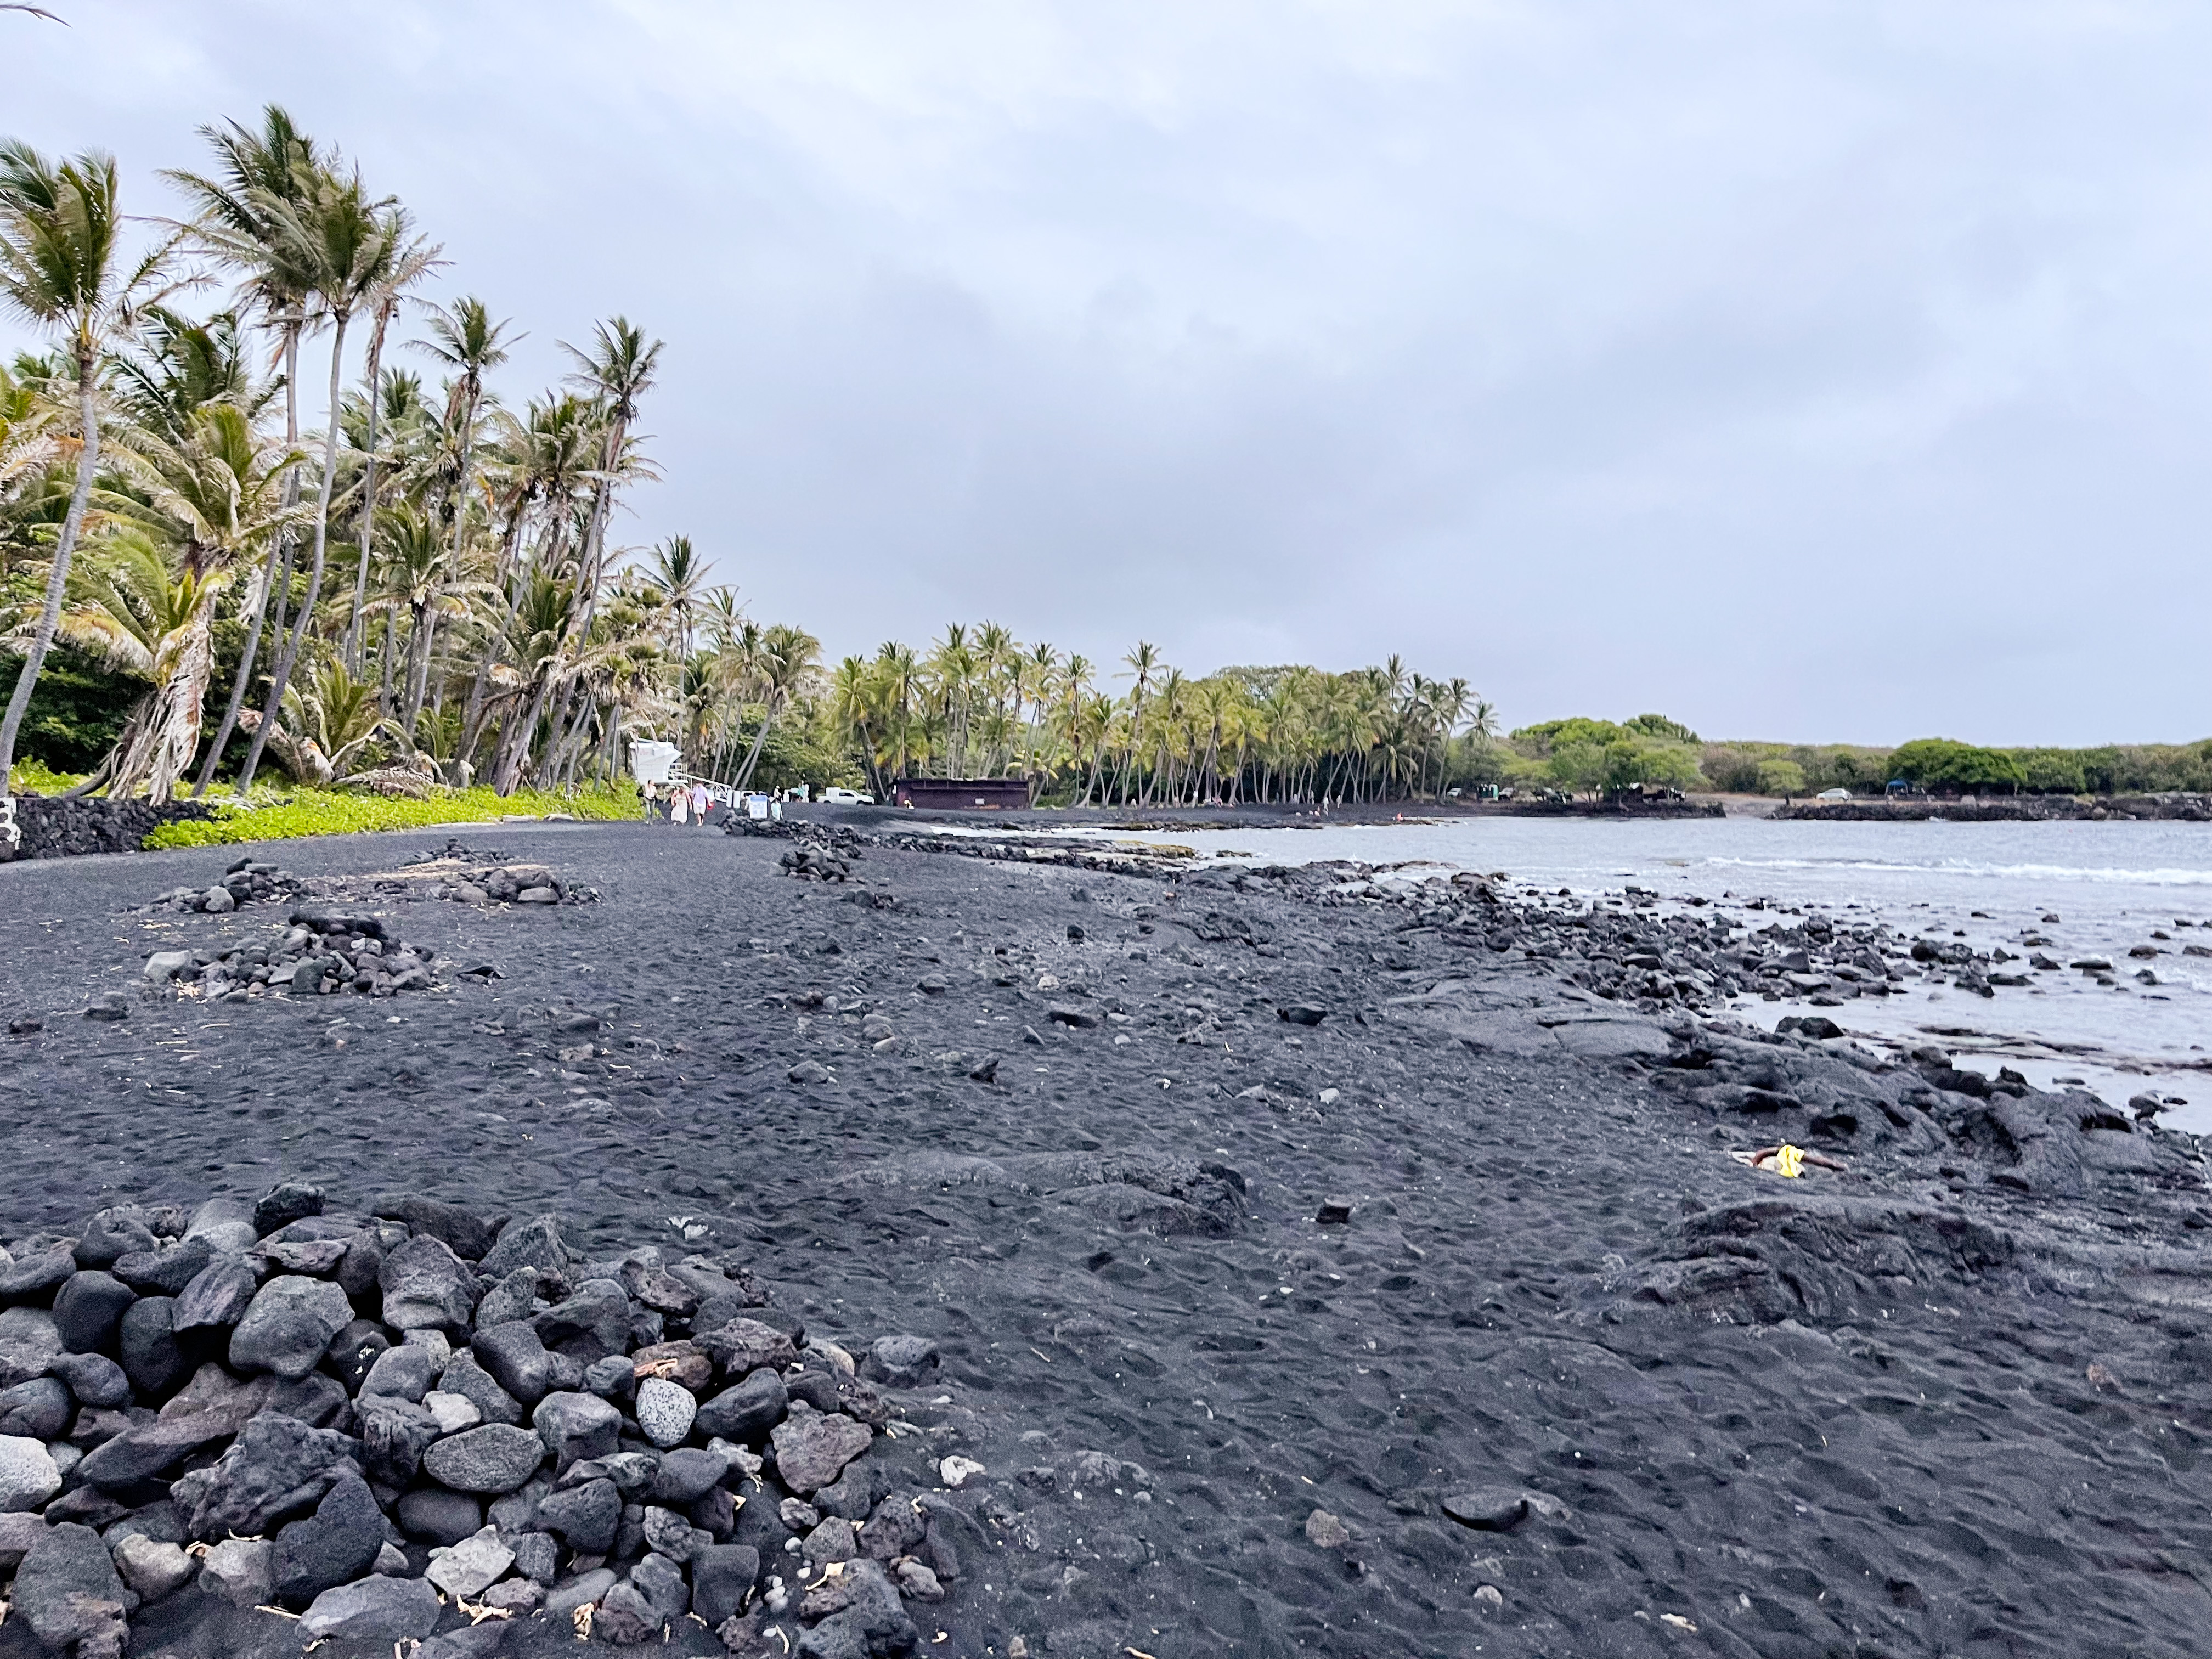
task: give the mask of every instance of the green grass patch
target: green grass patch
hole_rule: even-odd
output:
[[[25,757],[15,762],[9,779],[9,793],[31,793],[44,796],[58,794],[82,782],[87,775],[56,772],[34,757]]]
[[[634,785],[595,785],[571,792],[520,791],[503,798],[488,787],[436,792],[422,799],[301,788],[267,805],[247,808],[220,807],[213,820],[169,823],[149,833],[143,845],[149,850],[426,827],[451,823],[495,822],[506,814],[539,817],[559,811],[586,820],[637,819],[641,811]]]

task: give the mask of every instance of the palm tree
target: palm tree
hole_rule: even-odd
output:
[[[203,321],[190,320],[165,306],[148,308],[137,331],[143,349],[119,355],[112,366],[117,404],[135,426],[178,442],[188,441],[192,415],[207,404],[221,402],[234,404],[251,418],[258,417],[276,388],[255,378],[250,359],[249,344],[236,312],[221,311]]]
[[[439,617],[465,609],[465,597],[494,591],[487,582],[458,581],[439,526],[413,504],[404,504],[385,515],[381,526],[384,585],[368,607],[394,617],[404,612],[409,623],[399,728],[402,737],[410,742],[425,698],[432,666],[432,648]]]
[[[459,434],[459,451],[455,476],[450,489],[453,553],[458,557],[465,530],[468,508],[476,494],[472,468],[478,422],[484,406],[484,374],[507,362],[511,347],[526,336],[507,337],[508,321],[493,322],[484,301],[466,295],[449,307],[431,307],[428,340],[411,343],[447,367],[455,375],[449,391],[449,428]]]
[[[458,455],[446,494],[452,522],[450,553],[444,568],[455,572],[460,568],[471,507],[476,496],[474,466],[478,424],[485,404],[484,374],[507,361],[510,346],[524,336],[506,336],[507,321],[493,322],[484,301],[466,295],[450,307],[430,307],[429,339],[411,343],[456,372],[448,387],[447,434],[458,434]],[[408,711],[403,722],[402,740],[412,742],[422,696],[412,689],[417,684],[410,670]],[[485,682],[481,674],[471,698],[471,716],[481,704]],[[472,720],[465,717],[461,730],[473,735]],[[421,683],[427,687],[428,675],[426,663]]]
[[[368,392],[368,414],[356,571],[346,638],[346,655],[349,674],[357,677],[361,672],[361,621],[365,599],[377,492],[377,417],[380,407],[380,362],[386,333],[406,289],[441,263],[437,247],[410,236],[405,210],[395,206],[391,212],[391,232],[396,245],[369,295],[373,323],[364,378]]]
[[[1123,658],[1135,680],[1131,692],[1131,713],[1119,787],[1123,801],[1127,802],[1132,766],[1140,737],[1145,699],[1152,675],[1159,665],[1158,649],[1149,642],[1142,641]]]
[[[678,620],[679,659],[690,659],[692,632],[691,614],[705,592],[706,567],[696,555],[690,537],[677,534],[653,550],[653,567],[647,577],[647,584],[662,594],[674,609]]]
[[[592,402],[573,394],[552,394],[530,402],[521,420],[502,410],[494,416],[495,467],[504,480],[502,502],[505,517],[495,579],[506,597],[511,621],[521,585],[529,580],[522,568],[524,537],[533,511],[542,510],[548,527],[537,549],[538,571],[559,578],[566,563],[567,538],[575,521],[578,492],[603,476],[594,464],[600,453],[601,412]],[[488,629],[464,716],[460,757],[465,762],[475,753],[488,709],[487,696],[507,635],[504,624]],[[495,775],[503,770],[495,757]]]
[[[212,175],[173,169],[162,175],[195,203],[196,216],[185,229],[210,256],[241,272],[244,302],[277,335],[286,404],[286,447],[295,449],[299,441],[297,351],[313,276],[283,230],[276,206],[303,202],[327,160],[279,105],[265,106],[258,132],[234,121],[198,130],[215,151],[218,164]],[[264,562],[247,606],[251,617],[232,696],[195,783],[194,795],[204,795],[248,696],[271,597],[276,600],[276,627],[281,633],[292,569],[293,538],[284,534]],[[297,500],[297,466],[287,475],[286,506]]]
[[[59,339],[76,367],[78,453],[74,488],[50,565],[44,603],[0,726],[0,795],[8,789],[16,737],[60,618],[71,560],[82,530],[100,458],[100,380],[110,355],[143,307],[167,296],[154,289],[173,245],[165,240],[133,268],[118,267],[120,228],[116,165],[112,156],[91,150],[67,161],[53,163],[27,145],[13,141],[0,145],[0,302]]]
[[[774,624],[764,631],[760,674],[764,699],[763,716],[746,758],[734,782],[740,790],[748,786],[769,734],[779,714],[815,673],[821,642],[801,629],[785,624]]]
[[[388,280],[404,252],[405,219],[390,200],[370,200],[357,170],[349,174],[319,172],[304,201],[273,203],[279,234],[311,278],[311,290],[332,326],[325,438],[309,580],[295,625],[280,649],[263,719],[241,769],[237,793],[246,794],[315,611],[326,566],[329,508],[337,472],[337,447],[340,431],[344,340],[356,309]]]
[[[322,662],[305,688],[288,686],[284,722],[271,737],[281,762],[299,782],[325,786],[344,781],[354,774],[353,761],[386,726],[378,708],[375,683],[354,679],[336,658]],[[402,774],[412,790],[419,791],[424,780]],[[248,723],[258,726],[258,719],[249,712]]]
[[[150,432],[124,430],[116,457],[124,475],[143,495],[148,506],[122,498],[108,508],[110,518],[137,520],[180,544],[181,578],[203,603],[185,617],[193,634],[174,654],[175,672],[162,681],[151,723],[160,739],[155,745],[121,762],[108,790],[122,794],[144,780],[155,803],[167,801],[198,748],[204,701],[213,666],[211,633],[214,601],[242,562],[301,516],[301,508],[285,506],[284,479],[298,459],[297,453],[258,438],[244,410],[232,403],[216,400],[190,412],[179,442]]]
[[[147,781],[156,804],[168,800],[198,741],[203,696],[212,669],[211,616],[215,599],[229,578],[228,569],[199,568],[180,561],[174,571],[162,549],[142,530],[125,529],[109,537],[85,564],[72,570],[70,602],[58,625],[62,638],[152,686],[132,709],[116,747],[85,788],[104,776],[110,795],[120,798]]]
[[[576,611],[575,586],[540,568],[526,578],[507,619],[502,642],[514,659],[512,704],[495,758],[493,787],[501,795],[511,793],[520,783],[549,693],[562,668],[562,659]]]
[[[654,381],[664,343],[647,340],[643,331],[618,315],[598,325],[589,352],[562,343],[576,368],[568,382],[582,389],[603,407],[607,419],[605,443],[581,556],[587,585],[596,589],[604,558],[604,543],[614,482],[627,450],[641,398]],[[590,615],[590,592],[586,592],[586,620]]]
[[[62,445],[52,431],[57,412],[32,375],[14,374],[0,364],[0,506],[5,506],[41,477],[62,453]],[[7,541],[0,539],[0,578],[7,574]]]

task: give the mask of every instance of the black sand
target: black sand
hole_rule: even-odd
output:
[[[147,951],[267,930],[270,917],[124,914],[179,884],[215,880],[236,849],[15,866],[0,872],[0,1015],[46,1014],[42,1034],[0,1041],[0,1237],[76,1225],[104,1204],[256,1194],[293,1175],[352,1199],[409,1187],[489,1213],[559,1211],[584,1245],[738,1249],[812,1331],[855,1346],[892,1331],[933,1337],[945,1356],[938,1385],[901,1398],[930,1452],[983,1464],[965,1490],[994,1553],[942,1606],[915,1609],[933,1653],[1052,1655],[2177,1655],[2210,1652],[2212,1331],[2200,1230],[2212,1215],[2192,1142],[2124,1131],[2130,1156],[2091,1158],[2072,1194],[1965,1104],[1945,1141],[1862,1133],[1847,1174],[1790,1182],[1729,1160],[1778,1118],[1719,1109],[1680,1083],[1697,1052],[1651,1020],[1561,1001],[1545,963],[1403,934],[1396,906],[1319,908],[1260,881],[1240,891],[875,849],[850,887],[781,878],[779,842],[643,826],[507,827],[462,833],[599,889],[595,906],[400,906],[398,931],[439,951],[448,988],[412,995],[175,1003],[139,990]],[[444,833],[286,844],[275,855],[307,876],[394,869]],[[508,1651],[581,1651],[564,1632],[515,1630]],[[117,988],[141,1000],[115,1024],[75,1012]],[[591,1059],[561,1019],[580,1012],[611,1021]],[[1182,923],[1211,910],[1247,935],[1205,943]],[[891,1022],[888,1050],[864,1038],[857,1000]],[[1314,1028],[1276,1018],[1294,1002],[1328,1011]],[[266,1652],[299,1650],[273,1618]],[[453,978],[483,960],[503,980]]]

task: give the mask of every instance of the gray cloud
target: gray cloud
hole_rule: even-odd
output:
[[[1187,668],[1292,658],[1348,668],[1398,651],[1426,672],[1467,675],[1516,720],[1662,708],[1717,733],[1889,740],[1936,731],[1992,741],[2181,738],[2207,729],[2204,438],[2212,394],[2212,161],[2203,119],[2212,19],[2153,1],[1944,6],[1258,4],[477,4],[302,9],[213,0],[58,0],[73,29],[2,17],[10,131],[50,149],[100,143],[122,155],[143,210],[166,209],[151,169],[192,160],[196,124],[278,100],[407,200],[453,259],[445,289],[482,292],[532,333],[503,389],[516,401],[559,369],[553,343],[621,309],[668,338],[668,375],[647,416],[667,481],[636,496],[630,540],[689,530],[763,616],[801,621],[840,653],[982,615],[1109,661],[1142,635]]]

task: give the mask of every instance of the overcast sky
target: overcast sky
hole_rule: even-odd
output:
[[[136,211],[174,211],[153,170],[201,161],[196,125],[278,101],[409,205],[452,260],[434,294],[479,293],[531,334],[500,388],[516,404],[560,372],[555,343],[619,311],[668,342],[645,422],[665,482],[637,490],[617,534],[636,544],[688,531],[762,619],[800,623],[835,656],[985,617],[1108,662],[1144,637],[1186,670],[1292,659],[1348,669],[1398,653],[1421,672],[1468,678],[1509,721],[1663,710],[1712,735],[1885,742],[1938,733],[1985,742],[2179,740],[2211,732],[2212,7],[2145,0],[1495,3],[877,0],[262,3],[258,0],[46,0],[71,27],[0,13],[0,135],[119,154]]]

